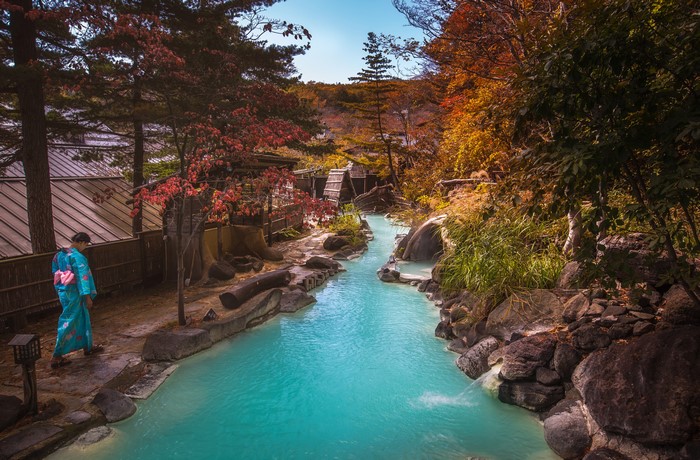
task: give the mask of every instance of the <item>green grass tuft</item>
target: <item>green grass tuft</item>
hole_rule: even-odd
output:
[[[527,216],[519,215],[512,211],[501,211],[485,221],[479,211],[451,217],[446,223],[452,249],[448,250],[440,262],[442,279],[441,286],[447,292],[465,289],[484,299],[486,305],[495,306],[514,292],[536,288],[552,288],[566,262],[555,242],[561,241],[566,234],[566,221],[542,222]]]

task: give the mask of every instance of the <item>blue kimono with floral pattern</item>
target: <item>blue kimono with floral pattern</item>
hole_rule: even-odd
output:
[[[92,331],[89,314],[84,296],[89,295],[94,298],[96,294],[95,284],[86,257],[73,247],[60,250],[54,257],[52,263],[52,273],[69,271],[74,273],[73,280],[65,284],[55,276],[55,286],[63,310],[58,322],[58,331],[54,357],[60,357],[72,351],[83,349],[92,350]]]

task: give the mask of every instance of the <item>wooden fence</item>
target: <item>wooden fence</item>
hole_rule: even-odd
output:
[[[91,246],[85,251],[95,280],[97,291],[102,295],[139,286],[150,286],[163,281],[164,271],[165,243],[162,231],[143,232],[139,237]],[[5,326],[16,330],[26,324],[26,316],[59,306],[51,273],[51,263],[54,253],[48,253],[0,260],[0,332]],[[284,229],[290,227],[300,228],[303,222],[303,216],[300,207],[290,206],[270,219],[266,212],[231,223],[262,226],[266,239],[271,225],[271,233],[274,241]]]
[[[163,241],[160,231],[150,231],[142,234],[136,238],[101,244],[88,247],[86,252],[99,294],[106,294],[140,285],[149,285],[162,279]],[[0,317],[11,317],[12,327],[16,329],[26,322],[26,315],[53,308],[59,305],[53,285],[53,277],[51,273],[51,263],[55,253],[47,253],[4,260],[0,261]]]
[[[264,236],[268,244],[271,244],[268,237],[272,236],[272,242],[278,239],[280,234],[284,229],[291,228],[301,229],[304,217],[302,208],[298,205],[289,205],[281,209],[276,210],[273,214],[271,220],[267,212],[262,213],[252,216],[237,216],[230,222],[235,225],[254,225],[262,228]]]

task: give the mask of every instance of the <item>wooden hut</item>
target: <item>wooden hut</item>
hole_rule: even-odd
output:
[[[377,174],[371,171],[364,165],[350,163],[347,168],[349,171],[352,182],[357,195],[363,194],[369,191],[374,187],[378,185],[382,185],[383,181],[379,181]]]
[[[324,189],[326,176],[320,176],[316,174],[322,169],[320,167],[311,168],[298,170],[294,170],[293,172],[296,178],[296,182],[295,187],[300,190],[308,193],[311,197],[316,198],[320,195],[320,192]]]
[[[323,194],[324,198],[339,205],[350,203],[355,198],[356,194],[350,174],[349,169],[332,169],[329,173]]]

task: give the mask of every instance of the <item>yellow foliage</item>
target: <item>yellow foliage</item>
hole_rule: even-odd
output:
[[[465,177],[475,170],[504,170],[509,156],[509,147],[506,141],[510,129],[509,125],[495,126],[489,118],[491,108],[496,105],[501,105],[510,97],[507,83],[494,81],[483,81],[480,85],[465,94],[451,104],[450,111],[447,117],[446,128],[441,146],[441,156],[451,159],[451,169],[456,177]]]

